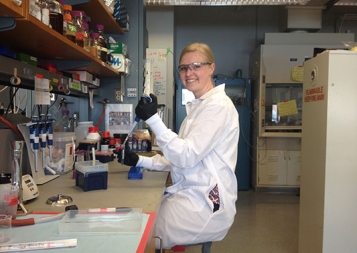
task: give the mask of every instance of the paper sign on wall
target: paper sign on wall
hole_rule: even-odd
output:
[[[41,75],[36,75],[35,78],[35,104],[38,105],[50,105],[50,102],[49,79],[43,78],[43,76]]]

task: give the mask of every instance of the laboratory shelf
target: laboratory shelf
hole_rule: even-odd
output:
[[[0,20],[0,44],[7,47],[17,53],[21,52],[38,58],[42,60],[51,61],[55,61],[58,69],[63,70],[71,69],[87,71],[97,77],[117,77],[121,74],[113,68],[63,36],[28,13],[28,1],[24,1],[23,6],[18,10],[8,6],[3,3],[0,4],[0,16],[4,19]],[[93,0],[86,3],[82,3],[73,7],[75,9],[82,9],[91,17],[93,25],[99,23],[104,25],[107,33],[124,34],[123,30],[101,1],[97,0]],[[15,17],[15,25],[7,30],[1,30],[4,25],[4,22],[9,23],[5,17]],[[74,4],[79,1],[72,1]]]

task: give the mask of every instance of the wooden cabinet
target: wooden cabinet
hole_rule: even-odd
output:
[[[0,16],[5,17],[24,18],[25,18],[27,13],[28,13],[28,5],[29,1],[18,1],[6,0],[2,0],[0,3]]]
[[[116,77],[120,74],[107,64],[103,62],[59,33],[47,26],[37,19],[28,13],[28,8],[29,0],[24,0],[22,8],[17,8],[12,5],[10,0],[1,1],[0,9],[5,11],[0,12],[1,16],[11,16],[15,17],[16,25],[14,29],[0,32],[0,44],[5,46],[16,52],[22,52],[46,60],[55,62],[59,70],[74,69],[87,71],[98,77]],[[101,0],[92,0],[84,4],[76,5],[76,1],[72,1],[73,9],[80,9],[85,11],[91,18],[93,24],[99,23],[104,25],[106,33],[124,34],[123,30],[106,8]]]

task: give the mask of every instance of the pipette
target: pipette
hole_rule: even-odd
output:
[[[134,122],[125,139],[121,146],[121,153],[122,157],[121,162],[122,166],[124,163],[125,151],[125,147],[126,143],[131,135],[138,122],[140,121],[140,118],[137,116],[136,115]],[[151,103],[152,101],[151,97],[148,95],[143,94],[141,97],[141,99],[145,99],[148,103]]]
[[[47,144],[49,149],[49,153],[50,161],[51,162],[53,161],[52,156],[53,140],[53,119],[51,118],[51,114],[47,114],[47,132],[48,130],[47,137]]]
[[[39,127],[40,127],[40,146],[42,154],[42,164],[43,168],[44,168],[46,164],[45,157],[45,152],[47,140],[47,130],[45,116],[46,115],[42,114],[40,116],[40,123],[41,123]]]
[[[38,172],[38,158],[39,140],[39,129],[38,118],[37,116],[33,116],[32,118],[32,122],[36,124],[33,125],[33,145],[34,161],[35,171]]]

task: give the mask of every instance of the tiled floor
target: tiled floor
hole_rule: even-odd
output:
[[[212,253],[298,253],[298,230],[299,208],[299,198],[296,193],[268,193],[249,191],[239,191],[237,206],[237,212],[235,221],[227,235],[222,241],[213,243],[211,249]],[[186,247],[186,253],[201,253],[200,246]]]

